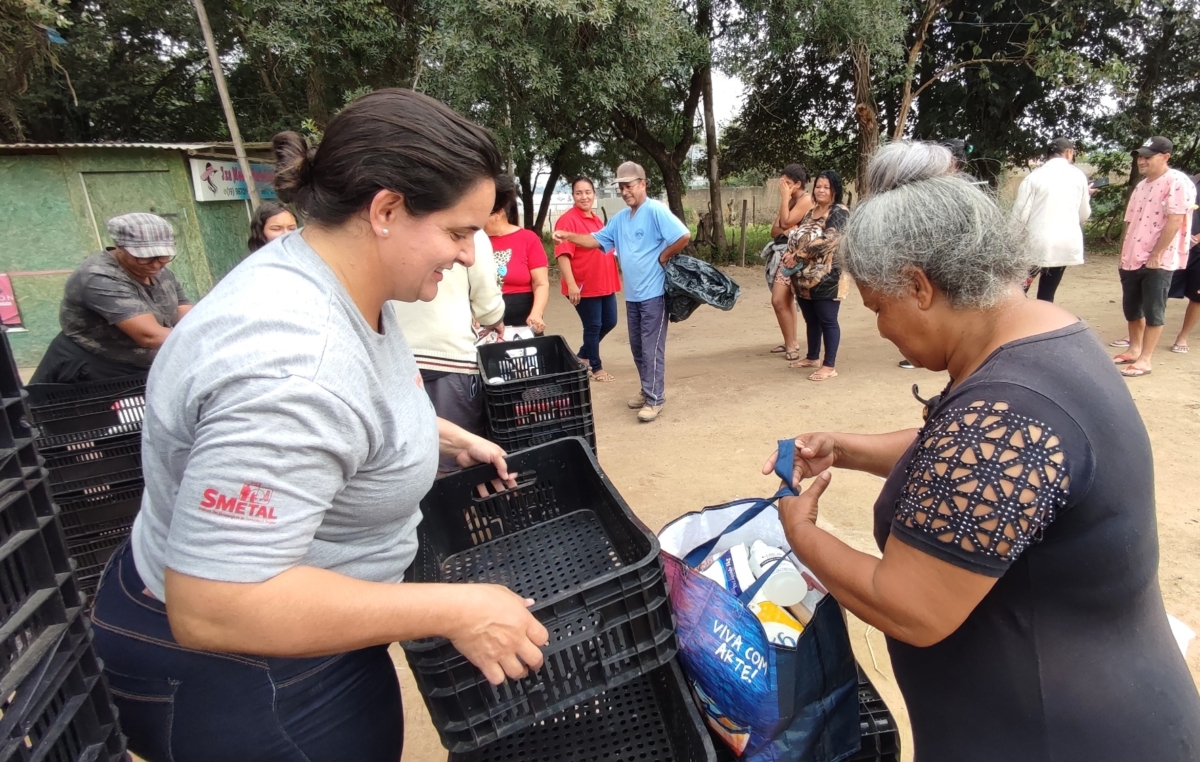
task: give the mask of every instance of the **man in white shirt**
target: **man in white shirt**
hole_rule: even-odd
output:
[[[1082,225],[1091,215],[1089,184],[1084,173],[1074,166],[1075,150],[1072,140],[1060,137],[1049,143],[1047,161],[1023,180],[1019,186],[1013,214],[1029,231],[1029,245],[1035,256],[1040,273],[1037,298],[1052,303],[1066,267],[1084,264],[1084,241]]]

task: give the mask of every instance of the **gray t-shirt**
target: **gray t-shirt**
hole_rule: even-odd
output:
[[[297,232],[273,241],[230,272],[169,336],[149,376],[143,445],[146,492],[131,537],[138,572],[154,595],[164,601],[164,568],[214,581],[261,583],[296,565],[307,565],[370,581],[399,582],[415,554],[420,502],[435,478],[438,452],[437,420],[390,304],[383,308],[382,334],[371,329],[334,274]]]
[[[149,368],[155,357],[156,350],[140,346],[115,324],[142,314],[151,314],[161,326],[172,328],[179,322],[178,307],[191,303],[172,272],[165,268],[147,284],[140,283],[122,267],[110,250],[95,253],[80,264],[67,280],[60,309],[60,325],[64,334],[85,350],[110,360]]]

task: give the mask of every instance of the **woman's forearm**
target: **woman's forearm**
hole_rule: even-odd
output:
[[[367,582],[315,567],[299,566],[287,570],[266,582],[249,584],[210,581],[180,574],[168,568],[165,576],[168,617],[177,640],[184,646],[205,650],[284,657],[301,657],[333,654],[375,645],[433,636],[452,637],[469,613],[470,602],[463,598],[472,586],[440,584],[396,584]]]
[[[570,257],[566,256],[558,256],[557,261],[563,282],[567,285],[568,290],[575,290],[577,286],[574,276]]]
[[[837,452],[836,467],[844,469],[862,471],[886,478],[915,439],[919,429],[906,429],[882,434],[865,434],[839,433],[835,435]]]
[[[467,447],[469,434],[465,429],[445,419],[437,417],[439,445],[439,454],[445,456],[455,456]]]
[[[533,301],[531,309],[531,315],[539,319],[543,318],[549,297],[549,286],[548,277],[543,274],[542,278],[534,280],[533,287]]]

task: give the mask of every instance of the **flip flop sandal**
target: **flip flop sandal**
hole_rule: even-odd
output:
[[[600,383],[605,383],[615,381],[615,377],[603,370],[602,370],[597,374],[589,374],[590,378]]]
[[[1152,369],[1145,369],[1135,368],[1131,365],[1119,371],[1123,377],[1136,378],[1152,374]]]
[[[1189,345],[1182,345],[1174,344],[1171,348],[1171,352],[1175,353],[1184,354],[1189,353]]]
[[[783,345],[779,345],[774,348],[770,350],[770,353],[775,354],[781,354],[787,351],[786,347]]]
[[[804,359],[789,363],[789,368],[815,368],[820,367],[820,360],[812,360]]]
[[[1135,361],[1138,359],[1127,354],[1120,354],[1112,358],[1115,365],[1128,365]]]
[[[808,380],[818,382],[832,379],[838,377],[838,373],[834,370],[827,375],[819,375],[821,371],[818,371],[808,376]]]
[[[1127,338],[1123,338],[1121,339],[1115,340],[1109,343],[1109,347],[1115,347],[1120,348],[1127,347],[1131,344]]]
[[[800,352],[797,350],[792,350],[784,353],[783,359],[790,362],[800,360]]]

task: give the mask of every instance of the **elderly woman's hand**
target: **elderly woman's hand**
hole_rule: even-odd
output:
[[[836,435],[830,432],[804,433],[795,439],[795,452],[794,471],[792,487],[798,489],[800,480],[815,477],[836,465],[839,454]],[[774,470],[778,455],[776,451],[767,460],[761,472],[765,475],[770,475]]]
[[[786,532],[792,532],[802,529],[806,524],[815,526],[818,516],[818,500],[828,486],[831,479],[830,471],[825,471],[812,481],[809,487],[798,496],[781,498],[778,503],[779,515]]]

